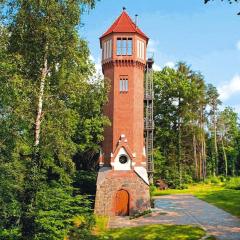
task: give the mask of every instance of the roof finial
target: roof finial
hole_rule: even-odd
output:
[[[122,9],[123,9],[124,12],[126,9],[126,7],[124,5]]]
[[[135,14],[135,26],[137,29],[137,25],[138,21],[137,23],[138,19],[138,14]]]

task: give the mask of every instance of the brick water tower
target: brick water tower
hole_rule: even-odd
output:
[[[97,181],[97,190],[95,204],[95,213],[99,215],[131,215],[149,209],[150,205],[149,187],[149,183],[147,171],[147,163],[144,140],[144,73],[146,65],[146,49],[148,42],[148,38],[131,19],[124,8],[121,14],[112,25],[100,38],[100,44],[102,51],[102,69],[105,79],[109,82],[110,86],[108,102],[104,108],[104,112],[111,121],[111,125],[105,129],[104,136],[104,140],[102,144],[102,153],[100,157],[100,168]]]

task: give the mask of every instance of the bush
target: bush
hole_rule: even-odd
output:
[[[153,196],[155,191],[157,191],[157,187],[152,184],[151,184],[149,188],[150,193],[150,197],[152,197]]]
[[[216,176],[213,176],[209,178],[210,183],[215,184],[220,184],[221,182],[220,178]]]
[[[96,187],[97,173],[96,171],[87,171],[82,170],[78,171],[75,177],[74,182],[74,187],[79,188],[82,194],[84,194],[95,195],[96,191]]]
[[[91,230],[95,223],[94,217],[90,208],[90,201],[84,197],[78,194],[74,193],[74,189],[70,187],[56,187],[50,188],[46,187],[40,191],[37,195],[37,210],[35,219],[36,229],[35,236],[34,240],[57,239],[61,239],[65,238],[70,240],[81,239],[90,239],[91,234]]]
[[[229,189],[231,189],[240,190],[240,177],[232,177],[234,178],[230,178],[230,180],[229,180],[225,183],[225,187]]]
[[[221,175],[220,177],[219,175],[219,178],[221,182],[226,182],[227,178],[225,176]]]
[[[0,227],[0,240],[14,240],[21,239],[20,228],[13,228],[13,227],[9,229],[4,229],[3,231]]]

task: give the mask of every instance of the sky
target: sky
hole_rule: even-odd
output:
[[[82,18],[83,25],[80,30],[80,35],[88,41],[92,58],[95,62],[98,69],[100,66],[100,52],[99,38],[122,12],[122,7],[126,7],[127,14],[134,19],[134,15],[138,13],[138,26],[150,39],[148,46],[148,52],[153,53],[155,62],[154,69],[160,69],[166,66],[174,66],[176,62],[183,61],[190,65],[193,70],[201,72],[204,76],[207,83],[211,83],[217,87],[224,107],[229,106],[233,107],[240,117],[240,16],[236,16],[240,9],[240,4],[230,4],[216,0],[205,5],[202,0],[102,0],[97,2],[95,9],[85,13]]]

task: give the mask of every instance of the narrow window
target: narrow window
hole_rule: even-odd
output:
[[[144,42],[142,42],[142,59],[144,59]]]
[[[127,40],[128,39],[124,38],[122,40],[122,53],[120,54],[124,55],[127,55]]]
[[[128,92],[128,79],[125,79],[125,91]]]
[[[112,40],[110,38],[109,42],[109,46],[110,44],[109,49],[110,47],[109,52],[109,58],[113,57],[112,56]]]
[[[137,40],[137,57],[141,59],[144,59],[145,58],[144,54],[145,55],[144,49],[145,51],[144,46],[144,42],[139,40]]]
[[[125,79],[121,80],[123,81],[123,92],[127,91],[126,90],[126,80]]]
[[[121,76],[120,79],[120,83],[119,81],[120,85],[120,87],[119,90],[120,88],[120,93],[124,93],[128,92],[129,85],[128,80],[129,79],[125,76]]]
[[[127,55],[132,55],[132,38],[128,38],[127,45]]]
[[[117,40],[117,55],[121,55],[121,40],[119,37]]]
[[[106,59],[106,42],[104,42],[103,48],[104,52],[103,50],[104,54],[103,59]]]
[[[140,42],[141,41],[137,40],[137,57],[140,58]]]
[[[122,80],[121,78],[120,80],[120,92],[122,92],[123,91]]]
[[[107,41],[106,44],[106,60],[108,58],[109,50],[109,41]]]
[[[104,42],[103,43],[102,52],[102,56],[103,60],[104,60],[108,59],[112,57],[112,39],[110,39]]]

